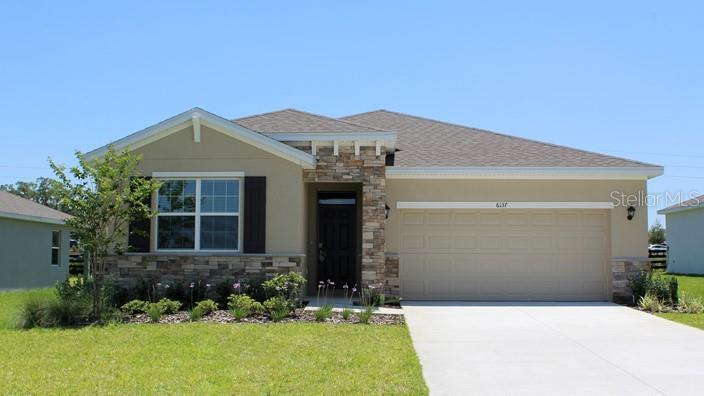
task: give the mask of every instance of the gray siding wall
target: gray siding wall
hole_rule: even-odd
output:
[[[69,260],[68,255],[70,239],[70,232],[65,226],[19,220],[0,218],[0,290],[7,289],[16,289],[53,286],[57,280],[64,280],[68,273]],[[60,266],[51,265],[51,255],[52,233],[53,229],[61,231],[61,249]]]
[[[669,246],[668,259],[668,272],[687,274],[704,274],[704,208],[668,214],[666,216],[666,226],[667,238]]]

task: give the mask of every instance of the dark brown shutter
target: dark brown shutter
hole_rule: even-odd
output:
[[[256,176],[246,176],[244,182],[244,206],[243,253],[265,253],[266,223],[266,177]]]
[[[128,251],[133,252],[148,253],[150,250],[150,241],[151,219],[147,218],[142,219],[137,219],[130,222],[128,230]],[[144,203],[150,207],[152,207],[152,195],[145,199]],[[146,179],[150,179],[152,177],[143,177]]]

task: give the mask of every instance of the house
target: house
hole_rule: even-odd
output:
[[[702,195],[658,211],[659,215],[666,215],[668,251],[667,271],[672,273],[689,274],[704,274],[704,247],[702,243],[702,229],[704,229],[704,195]]]
[[[67,278],[69,267],[69,254],[70,230],[64,223],[70,216],[64,213],[4,191],[0,191],[0,290],[53,286],[56,282]]]
[[[110,144],[117,150],[128,149],[142,156],[140,175],[164,181],[151,203],[160,215],[149,221],[130,226],[132,253],[108,258],[110,271],[122,282],[132,283],[150,275],[182,283],[196,278],[216,280],[249,277],[266,277],[280,272],[299,271],[308,278],[309,293],[314,293],[317,282],[331,279],[339,285],[384,284],[386,293],[409,299],[509,300],[602,300],[628,298],[626,274],[647,265],[647,212],[644,207],[615,205],[614,198],[645,193],[648,179],[662,174],[662,167],[384,110],[333,118],[290,109],[229,120],[196,107]],[[105,146],[88,153],[88,158],[99,158],[109,147]]]

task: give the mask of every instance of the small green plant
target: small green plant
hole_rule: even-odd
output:
[[[319,309],[314,311],[314,316],[316,321],[319,322],[323,322],[327,320],[327,319],[331,317],[333,309],[333,306],[329,304],[322,305]]]
[[[162,307],[160,307],[158,303],[150,303],[147,308],[146,311],[152,323],[158,323],[162,316],[164,312],[163,313]]]
[[[657,296],[653,294],[649,293],[644,296],[640,298],[638,305],[644,310],[655,313],[663,312],[666,308],[666,304]]]
[[[240,294],[232,294],[228,299],[228,307],[232,316],[238,321],[257,312],[262,312],[264,309],[261,303],[256,301],[248,295]]]
[[[203,309],[197,306],[195,308],[190,311],[189,312],[190,320],[194,322],[200,320],[204,315]]]
[[[363,324],[368,324],[373,314],[373,306],[369,305],[363,308],[359,314],[359,322]]]
[[[263,305],[271,317],[274,322],[278,322],[288,316],[293,309],[292,303],[282,296],[273,297],[265,301]]]
[[[352,312],[352,310],[348,308],[344,308],[341,313],[341,315],[344,320],[348,320],[351,316]]]
[[[277,297],[281,297],[287,300],[294,306],[300,305],[300,293],[306,280],[303,276],[292,271],[291,273],[279,275],[270,280],[265,281],[262,286],[268,298]]]
[[[385,301],[385,295],[383,291],[383,285],[381,284],[374,285],[370,284],[365,288],[362,289],[360,294],[361,302],[363,306],[374,306],[378,307],[383,305]]]
[[[690,297],[683,293],[679,299],[677,307],[680,312],[687,313],[693,313],[695,314],[704,313],[704,302],[701,298],[695,297]]]
[[[181,302],[177,301],[170,300],[166,298],[163,298],[156,303],[160,310],[162,314],[173,314],[178,312],[181,307]]]
[[[124,314],[132,315],[140,313],[144,313],[147,309],[148,303],[142,300],[135,299],[121,306],[120,309]]]
[[[202,314],[202,315],[206,315],[217,310],[218,310],[218,306],[216,302],[210,299],[206,300],[204,300],[197,303],[195,308],[193,309],[199,309]]]

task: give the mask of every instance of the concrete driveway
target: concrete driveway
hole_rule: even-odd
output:
[[[432,395],[553,395],[704,395],[704,331],[682,325],[611,303],[480,303],[458,302],[421,302],[407,301],[403,305],[414,346],[420,358],[425,379]]]

